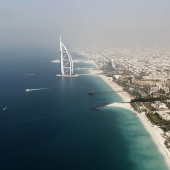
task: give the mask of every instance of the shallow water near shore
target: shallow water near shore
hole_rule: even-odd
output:
[[[23,170],[32,169],[41,169],[73,170],[77,169],[86,170],[103,169],[108,170],[112,169],[131,170],[165,170],[167,169],[162,156],[146,131],[134,113],[128,110],[120,108],[108,107],[95,111],[94,108],[108,103],[123,101],[101,78],[93,76],[79,76],[74,78],[56,77],[60,70],[60,65],[49,62],[55,59],[56,52],[48,49],[44,52],[33,49],[31,54],[26,51],[15,52],[12,56],[7,52],[1,54],[0,70],[1,84],[0,89],[1,93],[0,100],[0,134],[1,138],[0,142],[1,154],[0,152],[1,168],[6,170],[11,169]],[[95,90],[94,96],[86,94],[88,90]],[[38,89],[41,88],[46,88],[48,89],[37,90],[26,92],[25,89]],[[82,68],[90,65],[81,64]],[[8,107],[5,111],[1,110],[7,106]]]
[[[103,109],[110,114],[114,114],[113,118],[114,117],[116,117],[116,128],[121,132],[123,136],[125,141],[121,143],[123,144],[121,145],[126,145],[128,153],[127,156],[128,160],[133,164],[132,169],[140,169],[138,170],[146,169],[148,170],[153,169],[157,170],[158,169],[168,169],[166,165],[165,164],[163,156],[159,153],[157,148],[153,142],[150,136],[141,123],[137,116],[131,111],[126,109],[114,107],[107,107]]]

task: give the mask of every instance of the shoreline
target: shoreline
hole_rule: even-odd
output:
[[[123,99],[123,102],[130,102],[131,98],[130,95],[126,92],[124,92],[122,87],[117,84],[118,83],[113,82],[111,77],[107,77],[103,75],[95,75],[98,76],[107,84]]]
[[[163,130],[160,128],[156,126],[153,126],[145,115],[144,113],[139,113],[135,111],[134,110],[130,104],[131,103],[113,103],[106,106],[109,107],[117,107],[126,109],[131,111],[136,114],[136,115],[139,119],[143,126],[149,134],[153,142],[154,142],[158,149],[160,153],[161,153],[168,168],[170,169],[170,153],[169,151],[164,144],[165,139],[162,136]],[[95,75],[98,76],[106,83],[122,98],[123,102],[130,102],[131,99],[129,94],[127,92],[123,92],[122,89],[123,88],[114,82],[112,80],[110,77],[107,77],[103,75]]]
[[[136,112],[129,103],[122,103],[114,102],[116,103],[109,104],[105,107],[117,107],[126,109],[131,111],[136,114],[136,115],[139,119],[143,126],[150,136],[153,142],[156,146],[158,150],[162,156],[168,169],[170,169],[170,153],[164,144],[165,139],[162,136],[163,130],[158,127],[152,125],[151,123],[145,115],[146,114]],[[123,102],[130,102],[131,98],[132,99],[128,93],[127,92],[123,92],[123,88],[116,83],[112,81],[112,77],[107,77],[101,74],[95,74],[95,72],[91,71],[89,75],[97,76],[99,77],[107,84],[122,98]],[[90,58],[83,53],[83,55],[89,59]],[[82,53],[79,52],[80,55],[82,55]]]

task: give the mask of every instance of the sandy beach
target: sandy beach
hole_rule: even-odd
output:
[[[156,145],[160,152],[163,156],[166,163],[170,170],[170,154],[169,150],[165,147],[164,143],[165,139],[162,137],[163,131],[163,130],[156,126],[153,126],[144,113],[139,113],[135,112],[129,103],[113,103],[114,104],[110,104],[106,107],[117,107],[124,108],[130,110],[134,112],[150,135],[153,141]],[[112,81],[112,78],[101,75],[98,77],[100,77],[115,91],[116,91],[119,96],[122,97],[123,101],[124,102],[129,102],[131,100],[130,96],[127,92],[123,92],[122,87],[119,86],[119,85]]]
[[[159,127],[155,126],[153,126],[144,113],[138,113],[134,111],[130,104],[131,103],[113,103],[111,104],[110,104],[106,107],[118,107],[127,109],[132,111],[133,112],[134,112],[150,135],[153,141],[156,145],[160,152],[163,156],[166,163],[170,170],[170,153],[164,144],[165,139],[162,137],[163,131]],[[112,81],[112,77],[107,77],[103,75],[102,76],[101,70],[90,70],[89,73],[89,75],[99,76],[102,80],[110,86],[123,100],[123,102],[130,102],[131,98],[129,94],[127,92],[123,91],[123,88],[116,83]],[[96,66],[96,64],[90,60],[88,62]],[[55,60],[53,61],[50,62],[59,63],[59,60]]]
[[[117,92],[120,97],[121,95],[121,97],[123,100],[123,102],[130,102],[131,98],[129,94],[127,92],[123,91],[123,88],[116,83],[112,81],[112,77],[107,77],[103,75],[99,75],[99,77],[101,77],[113,90]]]
[[[110,104],[106,107],[117,107],[124,108],[130,110],[135,113],[143,125],[144,127],[150,135],[153,141],[156,145],[160,152],[163,156],[166,163],[170,170],[170,153],[164,144],[165,139],[162,137],[163,131],[159,127],[155,126],[153,126],[144,113],[138,113],[134,111],[130,104],[131,103],[113,103],[111,104]],[[103,75],[102,76],[101,70],[90,70],[88,75],[91,75],[98,76],[114,90],[123,100],[123,102],[130,102],[131,98],[131,97],[127,92],[123,91],[123,88],[116,83],[112,81],[112,77],[107,77]],[[96,66],[96,63],[94,62],[95,61],[89,60],[85,63],[90,63]],[[59,60],[55,60],[53,61],[50,62],[59,63]],[[80,62],[78,59],[76,62]],[[87,75],[86,73],[85,75]]]

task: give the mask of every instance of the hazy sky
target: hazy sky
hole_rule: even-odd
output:
[[[125,45],[170,45],[170,0],[0,0],[0,46],[21,45],[31,45],[52,46],[56,46],[59,40],[59,36],[61,33],[63,41],[70,45]]]

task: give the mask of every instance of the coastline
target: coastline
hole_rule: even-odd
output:
[[[123,100],[123,102],[130,102],[131,98],[129,94],[126,92],[124,92],[122,87],[117,84],[118,83],[113,82],[111,77],[107,77],[103,75],[98,75],[102,80],[103,78],[103,81],[109,85],[115,92],[116,90],[116,92]]]
[[[118,107],[127,109],[135,113],[137,117],[138,117],[140,121],[143,125],[145,129],[146,129],[153,141],[157,147],[159,151],[162,155],[168,168],[170,169],[170,153],[166,147],[165,147],[164,143],[165,139],[162,136],[163,130],[156,126],[153,126],[147,118],[144,113],[138,113],[134,111],[130,104],[131,103],[113,103],[106,106],[109,107]],[[123,100],[123,102],[130,102],[131,99],[129,94],[127,92],[123,92],[122,89],[123,88],[114,82],[112,80],[110,77],[107,77],[102,75],[98,75],[101,79],[111,87]]]
[[[126,109],[131,111],[136,114],[143,126],[149,134],[153,142],[154,142],[160,153],[163,157],[168,169],[170,169],[170,153],[164,144],[165,139],[163,138],[161,134],[163,133],[162,129],[161,129],[158,127],[152,125],[151,123],[143,113],[138,113],[131,107],[130,103],[113,103],[106,106],[109,107],[117,107]],[[116,83],[112,81],[112,77],[107,77],[98,72],[98,73],[94,70],[90,70],[89,76],[90,75],[97,76],[99,77],[107,84],[121,97],[123,101],[121,102],[130,102],[131,98],[129,94],[128,93],[123,91],[123,88]],[[89,56],[86,56],[86,54],[79,53],[80,55],[84,55],[85,56],[89,59]],[[97,64],[93,62],[90,63],[95,65]]]

